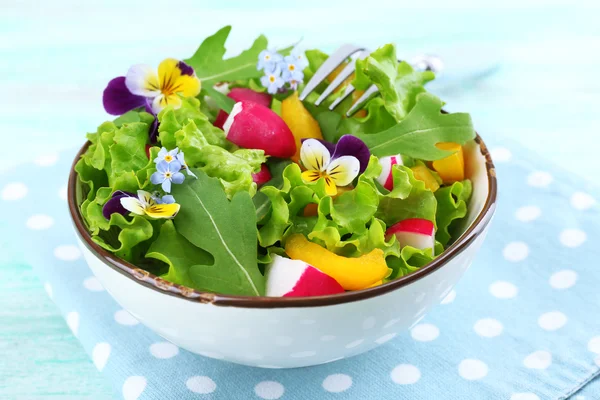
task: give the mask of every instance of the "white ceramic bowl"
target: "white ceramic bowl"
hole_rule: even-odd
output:
[[[306,298],[239,297],[200,292],[168,282],[115,257],[92,242],[83,222],[75,198],[78,181],[76,174],[71,172],[69,187],[69,207],[77,235],[87,263],[106,289],[122,307],[159,335],[185,349],[201,355],[247,365],[269,368],[289,368],[322,364],[363,353],[388,341],[417,323],[431,307],[439,303],[451,290],[469,266],[481,245],[495,209],[496,191],[495,171],[488,152],[480,138],[465,146],[466,174],[473,182],[474,189],[462,236],[433,262],[414,273],[383,285],[366,290],[330,296]],[[402,307],[389,307],[399,303]]]

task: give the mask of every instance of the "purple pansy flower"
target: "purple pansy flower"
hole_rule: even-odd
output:
[[[120,199],[126,197],[135,197],[135,194],[128,192],[118,190],[113,193],[112,198],[107,201],[103,207],[102,212],[104,216],[108,221],[113,213],[118,213],[122,215],[127,215],[128,211],[121,204]]]

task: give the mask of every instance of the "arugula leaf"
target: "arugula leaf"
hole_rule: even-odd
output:
[[[218,108],[223,110],[229,114],[233,108],[235,101],[226,95],[212,87],[206,87],[202,89],[203,95],[208,96],[214,101]]]
[[[195,69],[196,76],[201,80],[203,87],[211,87],[217,82],[240,80],[260,77],[263,73],[256,68],[259,53],[267,48],[267,40],[265,36],[261,35],[254,42],[250,49],[244,51],[238,56],[224,60],[223,57],[226,51],[225,44],[231,30],[231,26],[225,26],[218,31],[213,35],[206,38],[201,44],[192,57],[184,61]]]
[[[465,180],[461,182],[455,182],[450,186],[445,187],[438,189],[435,193],[438,205],[436,216],[437,227],[436,238],[443,246],[447,245],[452,237],[451,229],[455,222],[465,217],[467,213],[467,204],[472,192],[472,185],[470,180]]]
[[[158,237],[151,245],[145,257],[156,259],[168,264],[169,270],[162,278],[174,283],[197,289],[202,289],[195,285],[193,280],[189,276],[189,271],[192,266],[197,264],[208,265],[212,265],[214,260],[211,254],[193,245],[184,237],[176,231],[172,221],[168,220],[162,226]]]
[[[417,103],[404,120],[392,127],[380,133],[368,134],[354,134],[366,143],[372,154],[378,157],[400,154],[423,160],[436,160],[449,156],[452,152],[438,149],[435,144],[442,142],[452,142],[462,144],[475,138],[475,132],[469,114],[463,113],[441,114],[442,101],[430,93],[422,93],[417,98]]]
[[[384,100],[380,97],[375,97],[368,101],[365,107],[367,114],[365,117],[354,117],[342,119],[340,124],[337,130],[340,137],[344,134],[352,134],[354,135],[362,133],[376,133],[384,131],[396,125],[396,121],[385,107]]]
[[[209,177],[203,170],[194,170],[199,179],[187,179],[183,184],[174,186],[173,194],[182,208],[174,221],[177,231],[195,246],[211,254],[215,264],[209,265],[200,262],[189,267],[189,277],[197,289],[226,294],[245,295],[264,295],[265,287],[264,278],[257,267],[257,234],[254,207],[249,194],[243,191],[236,193],[230,202],[218,179]]]
[[[363,67],[362,71],[366,77],[377,86],[382,97],[386,108],[389,112],[398,122],[405,118],[416,102],[417,95],[425,92],[424,85],[435,78],[434,72],[428,71],[416,71],[406,62],[398,62],[395,45],[387,44],[374,51],[367,57],[365,62],[356,64]],[[362,76],[358,76],[360,81]]]

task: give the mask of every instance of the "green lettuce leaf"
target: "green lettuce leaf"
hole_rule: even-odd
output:
[[[272,186],[278,189],[283,188],[284,181],[283,172],[288,165],[292,163],[292,161],[288,159],[272,159],[267,160],[267,164],[272,177],[269,181],[264,184],[263,187],[268,187]],[[257,218],[257,222],[261,224],[270,211],[270,198],[259,190],[253,198],[253,202],[255,206]]]
[[[259,53],[267,48],[267,39],[262,35],[256,39],[250,49],[244,51],[238,56],[227,59],[222,59],[226,51],[225,44],[231,30],[231,26],[225,26],[218,31],[213,35],[206,38],[201,44],[192,57],[184,61],[193,68],[197,76],[201,81],[204,87],[210,87],[219,82],[240,80],[260,77],[263,73],[256,68]]]
[[[146,154],[146,145],[148,141],[148,137],[149,125],[143,122],[126,123],[114,133],[113,142],[109,149],[110,159],[110,168],[109,183],[111,187],[116,179],[123,174],[135,172],[145,167],[148,163],[148,158]]]
[[[470,198],[472,191],[472,185],[470,180],[465,180],[461,182],[455,182],[450,186],[440,188],[434,193],[437,200],[438,207],[436,217],[437,226],[436,239],[444,246],[449,243],[453,235],[452,228],[457,221],[465,217],[467,213],[467,204]]]
[[[197,287],[189,275],[190,268],[195,265],[211,265],[215,262],[211,254],[195,246],[191,243],[183,236],[176,231],[172,221],[168,220],[162,225],[159,236],[151,245],[145,257],[156,259],[166,263],[169,267],[168,273],[162,276],[166,280],[174,283],[197,289],[201,289],[201,287]]]
[[[158,129],[159,133],[159,140],[164,147],[170,150],[177,146],[175,137],[175,133],[180,130],[191,121],[202,131],[203,135],[209,144],[229,149],[232,149],[232,144],[226,140],[224,132],[220,129],[212,125],[207,116],[200,111],[200,104],[198,99],[192,98],[182,99],[182,104],[180,108],[174,109],[169,105],[159,113],[158,117],[160,124]]]
[[[436,144],[442,142],[452,142],[462,144],[475,138],[475,134],[470,115],[463,113],[441,114],[442,101],[430,93],[422,93],[417,98],[417,103],[404,120],[383,132],[370,134],[356,134],[369,148],[372,154],[378,157],[401,154],[418,159],[427,160],[437,160],[448,156],[453,152],[437,149]]]
[[[218,179],[210,177],[200,169],[194,171],[199,179],[188,179],[182,184],[173,186],[173,194],[182,208],[174,221],[176,230],[193,245],[211,254],[215,262],[209,265],[200,261],[189,268],[188,275],[194,288],[219,293],[241,295],[264,295],[265,285],[264,278],[257,267],[257,236],[255,212],[250,195],[246,192],[237,192],[230,202]]]
[[[392,273],[386,279],[387,282],[409,274],[418,270],[429,263],[435,258],[432,254],[431,249],[422,250],[414,248],[410,246],[405,246],[401,251],[398,257],[390,257],[386,259],[388,266],[392,269]]]
[[[396,125],[396,121],[393,116],[389,113],[385,106],[384,101],[381,97],[375,97],[367,102],[365,108],[368,114],[364,117],[358,117],[354,116],[350,118],[346,118],[342,119],[340,124],[337,129],[339,137],[344,134],[351,134],[355,135],[360,134],[368,134],[382,132]]]
[[[252,173],[260,171],[261,164],[266,161],[263,150],[239,149],[232,152],[216,145],[211,145],[200,129],[196,125],[194,121],[190,121],[174,134],[176,145],[185,155],[186,161],[190,167],[200,168],[210,176],[218,178],[230,198],[237,192],[245,191],[253,195],[256,191],[256,186],[252,178]]]
[[[153,232],[153,226],[146,218],[135,215],[130,221],[124,216],[114,212],[108,222],[108,227],[107,231],[100,234],[92,236],[92,240],[96,243],[119,257],[131,262],[138,260],[145,251],[142,249],[135,249],[138,245],[152,238]]]
[[[414,106],[418,95],[425,92],[424,85],[435,78],[434,72],[428,71],[416,71],[406,62],[398,62],[395,45],[387,44],[374,51],[363,61],[356,64],[362,68],[357,79],[360,87],[363,87],[365,82],[365,76],[378,87],[379,91],[384,102],[385,107],[396,121],[402,121]]]

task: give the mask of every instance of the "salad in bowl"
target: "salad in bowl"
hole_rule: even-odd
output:
[[[91,241],[124,262],[164,282],[202,293],[240,296],[295,297],[330,296],[373,288],[414,273],[435,260],[464,233],[474,184],[466,174],[466,148],[477,138],[468,113],[443,113],[443,102],[424,88],[434,77],[434,72],[417,70],[397,58],[394,44],[383,45],[364,59],[348,60],[327,78],[330,82],[349,62],[356,62],[356,72],[344,83],[357,89],[332,112],[327,107],[343,93],[343,85],[317,107],[314,103],[328,83],[324,83],[302,101],[298,94],[328,56],[319,50],[302,50],[298,46],[277,50],[269,48],[263,35],[237,57],[223,59],[229,26],[204,40],[192,57],[182,60],[167,58],[156,67],[143,64],[134,65],[109,82],[102,96],[105,110],[116,117],[87,135],[89,143],[74,166],[77,179],[74,195],[77,208]],[[372,83],[380,90],[353,117],[345,113]]]

